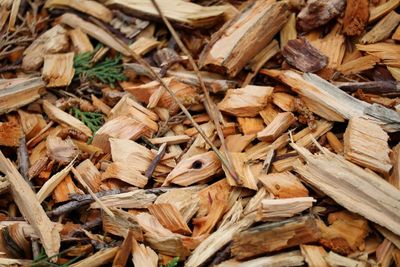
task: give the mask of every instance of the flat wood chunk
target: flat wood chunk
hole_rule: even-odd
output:
[[[308,197],[308,191],[305,187],[296,176],[286,170],[285,172],[280,173],[276,173],[266,174],[257,177],[264,185],[268,191],[278,198],[287,198],[304,197]]]
[[[324,248],[320,246],[308,245],[306,245],[302,244],[301,246],[300,244],[301,253],[304,257],[307,264],[311,267],[329,267],[329,266],[324,258],[328,255]]]
[[[74,49],[74,51],[78,54],[88,52],[92,52],[94,49],[87,34],[83,32],[80,28],[76,28],[69,31],[68,33],[73,45]]]
[[[0,146],[17,147],[19,146],[20,140],[23,134],[21,127],[17,124],[9,121],[10,122],[0,122]]]
[[[263,130],[257,133],[257,138],[262,141],[269,142],[275,141],[278,137],[282,135],[296,120],[295,116],[290,112],[287,112],[283,113],[279,113],[267,127]]]
[[[345,15],[343,19],[343,28],[344,26],[343,32],[348,36],[357,36],[362,34],[368,22],[369,18],[369,0],[347,0],[346,10],[345,11]]]
[[[355,117],[350,119],[348,126],[344,135],[344,155],[346,159],[361,166],[369,168],[380,173],[387,174],[391,170],[392,166],[389,155],[391,151],[388,145],[389,136],[377,123],[360,118]]]
[[[297,214],[311,207],[316,200],[311,197],[302,197],[298,198],[271,199],[267,198],[262,200],[257,215],[257,221],[279,221],[288,218],[292,217]]]
[[[400,22],[400,16],[397,12],[392,11],[389,13],[382,19],[367,33],[363,36],[360,40],[361,43],[366,44],[374,43],[387,39],[398,25]]]
[[[101,175],[97,168],[94,165],[90,159],[86,159],[86,160],[80,163],[76,168],[78,172],[82,177],[82,178],[88,185],[93,192],[96,192],[100,191],[101,179]]]
[[[129,184],[137,187],[142,188],[147,184],[148,180],[149,179],[145,176],[139,171],[134,168],[134,166],[127,164],[129,163],[123,162],[112,162],[107,168],[101,175],[101,180],[104,180],[112,178],[120,180]]]
[[[282,54],[286,61],[291,65],[300,70],[304,72],[316,72],[320,70],[325,67],[328,63],[328,58],[323,54],[311,45],[307,39],[303,38],[299,38],[297,39],[288,41],[282,50]]]
[[[174,205],[166,203],[161,204],[154,204],[148,207],[148,209],[153,216],[155,216],[162,225],[173,232],[184,235],[188,235],[192,233],[186,222],[180,213]]]
[[[143,244],[139,244],[135,239],[133,239],[132,250],[132,259],[134,266],[141,267],[157,267],[158,260],[158,256],[156,252],[150,247]]]
[[[244,135],[254,135],[263,130],[265,126],[262,119],[258,117],[239,117],[237,118],[239,126],[239,127],[241,131]],[[227,136],[228,137],[231,135]]]
[[[200,67],[206,67],[233,77],[255,56],[265,47],[266,47],[287,21],[289,17],[288,5],[282,2],[278,2],[273,4],[267,0],[252,2],[248,7],[243,9],[241,13],[228,22],[218,31],[212,35],[211,39],[202,52],[199,59],[199,63]],[[255,38],[258,42],[252,42]]]
[[[278,222],[263,224],[235,234],[233,238],[233,243],[231,248],[231,252],[235,259],[241,260],[271,252],[304,244],[316,241],[320,238],[320,236],[315,219],[309,216],[302,216]],[[268,243],[264,241],[268,239]]]
[[[63,140],[59,137],[55,136],[49,136],[46,140],[46,146],[48,155],[51,159],[56,161],[64,165],[69,163],[79,154],[79,150],[70,138]]]
[[[74,76],[75,72],[73,66],[74,53],[69,53],[62,54],[44,55],[44,64],[42,72],[42,79],[47,83],[46,87],[55,87],[68,86],[71,82]]]

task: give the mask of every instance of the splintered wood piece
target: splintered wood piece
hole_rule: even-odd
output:
[[[144,55],[157,47],[160,43],[159,41],[152,37],[151,38],[143,37],[139,37],[138,39],[129,46],[136,54],[140,55]]]
[[[311,0],[313,1],[308,1],[306,6],[300,11],[297,17],[297,28],[302,31],[307,32],[312,30],[327,23],[332,19],[341,14],[345,7],[347,1],[341,0]]]
[[[260,115],[263,119],[266,125],[269,125],[273,120],[279,113],[279,111],[272,103],[268,103],[266,107],[261,111],[259,113]],[[274,96],[278,93],[274,93],[273,96],[273,100],[274,98]],[[278,94],[278,98],[281,99],[279,95]],[[287,98],[288,97],[285,97],[285,101]],[[280,101],[279,101],[280,103],[282,102]],[[285,102],[286,104],[286,101]]]
[[[364,45],[360,44],[356,44],[356,48],[359,50],[375,56],[382,60],[386,65],[394,67],[400,67],[399,61],[400,59],[400,45],[395,44],[391,43],[380,42],[378,43]]]
[[[138,223],[137,223],[135,215],[121,209],[115,208],[110,208],[114,215],[114,217],[109,216],[105,213],[102,213],[102,224],[104,232],[114,235],[122,237],[126,237],[130,231],[133,233],[133,237],[139,241],[143,241],[143,235],[142,230]]]
[[[325,258],[325,259],[329,266],[340,266],[359,267],[365,267],[367,266],[364,262],[355,260],[347,257],[342,256],[331,251],[330,251],[326,257]]]
[[[172,0],[168,2],[158,1],[157,2],[165,17],[172,22],[188,28],[208,28],[213,26],[224,18],[224,13],[228,11],[228,6],[203,6],[182,0]],[[151,2],[144,0],[105,0],[105,5],[122,10],[130,15],[144,19],[149,19],[158,21],[161,19],[159,14]]]
[[[24,135],[22,131],[21,126],[14,122],[10,121],[7,122],[0,122],[0,146],[17,147],[19,147],[20,142],[20,138]]]
[[[233,152],[235,153],[228,152],[232,161],[232,164],[238,176],[239,180],[240,181],[236,181],[225,168],[223,165],[223,169],[227,178],[229,185],[234,186],[238,186],[248,188],[254,190],[258,190],[256,174],[252,173],[251,165],[247,156],[246,153],[239,153]]]
[[[15,24],[17,20],[19,9],[21,4],[21,0],[14,0],[16,1],[12,1],[12,5],[9,20],[8,27],[8,31],[13,32],[15,31]]]
[[[154,204],[148,207],[149,212],[158,219],[159,222],[165,227],[175,233],[184,235],[188,235],[192,233],[185,220],[175,206],[171,204],[167,203],[163,203],[161,204]]]
[[[273,120],[265,129],[260,132],[257,133],[257,138],[262,141],[267,142],[272,142],[274,141],[280,136],[295,122],[296,122],[296,117],[290,112],[285,112],[283,113],[279,113]]]
[[[26,112],[20,109],[17,110],[19,116],[19,120],[23,131],[27,140],[31,140],[30,139],[35,136],[46,126],[46,122],[43,117],[42,114],[35,114]]]
[[[132,241],[132,259],[134,266],[139,267],[157,267],[158,260],[158,256],[156,252],[154,252],[150,247],[143,245],[145,244],[139,244],[134,238]]]
[[[3,82],[0,81],[0,114],[4,114],[17,109],[30,103],[40,98],[41,95],[44,91],[45,84],[39,76],[34,78],[21,78],[6,80]]]
[[[68,33],[73,45],[75,53],[79,54],[87,52],[91,52],[94,50],[93,46],[90,41],[89,38],[86,33],[83,32],[80,28],[76,28],[69,31]]]
[[[130,165],[125,162],[112,162],[107,168],[101,175],[101,180],[111,179],[112,178],[120,180],[129,184],[137,187],[142,188],[146,185],[148,181],[147,177],[143,175],[137,170],[136,170],[134,166]]]
[[[156,195],[152,194],[149,194],[142,190],[133,190],[135,191],[100,197],[100,199],[104,205],[110,208],[114,207],[114,208],[137,209],[142,209],[146,208],[152,204],[156,200]],[[95,203],[91,204],[90,208],[100,208],[99,204],[95,202]]]
[[[217,105],[220,110],[229,114],[240,117],[253,117],[257,116],[259,112],[265,108],[268,102],[268,100],[273,91],[273,87],[261,86],[249,85],[245,87],[238,89],[232,89],[228,90],[223,100]]]
[[[360,42],[364,44],[369,44],[378,42],[387,39],[398,25],[400,22],[400,16],[397,12],[392,11],[389,13],[382,19],[366,34],[360,39]]]
[[[86,159],[86,160],[80,163],[76,168],[77,172],[81,175],[82,178],[88,185],[93,192],[98,192],[100,191],[101,179],[101,175],[97,168],[94,165],[90,159]]]
[[[322,153],[314,155],[307,150],[292,143],[292,147],[306,160],[307,164],[303,165],[299,164],[294,166],[295,171],[301,175],[303,180],[326,194],[338,203],[350,211],[357,213],[374,222],[389,229],[399,235],[400,233],[400,196],[397,189],[375,174],[365,170],[346,160],[341,156],[330,152],[327,148],[322,148]]]
[[[393,256],[392,254],[394,250],[394,245],[387,239],[385,239],[378,247],[376,251],[377,262],[380,266],[385,267],[390,267],[392,262],[392,258]]]
[[[289,16],[289,18],[287,22],[284,26],[280,32],[280,47],[282,48],[286,45],[289,40],[292,40],[297,38],[296,21],[296,15],[297,14],[293,13]]]
[[[233,238],[233,244],[232,242],[231,252],[235,259],[241,260],[271,252],[304,244],[316,241],[320,238],[320,234],[316,224],[315,219],[310,216],[302,216],[278,222],[263,224],[235,234]],[[268,243],[264,241],[268,239]]]
[[[228,207],[228,195],[218,195],[214,195],[214,198],[209,197],[212,203],[210,204],[209,211],[207,215],[203,217],[199,217],[192,220],[194,226],[193,233],[193,237],[197,237],[210,234],[225,213]]]
[[[47,255],[53,256],[58,254],[60,246],[60,236],[59,231],[55,225],[50,220],[37,199],[35,194],[25,180],[14,166],[12,162],[9,159],[5,158],[2,152],[0,152],[0,169],[6,176],[10,184],[13,199],[17,205],[19,210],[24,217],[33,228],[39,237]]]
[[[45,32],[33,41],[29,47],[25,49],[23,54],[24,56],[22,63],[22,68],[26,71],[33,71],[38,69],[43,65],[44,57],[50,53],[56,53],[61,52],[67,50],[69,46],[68,33],[62,26],[56,25],[50,29]]]
[[[92,104],[97,108],[103,113],[109,116],[111,111],[111,108],[101,100],[94,95],[92,94],[91,96]]]
[[[258,73],[258,72],[266,62],[274,56],[280,51],[278,42],[276,40],[272,40],[266,47],[257,54],[254,58],[250,60],[247,67],[252,71],[247,75],[245,80],[242,84],[242,88],[243,87],[247,86]]]
[[[355,59],[347,62],[341,65],[336,69],[345,75],[356,74],[366,70],[373,69],[374,67],[380,60],[379,58],[373,55],[368,55]]]
[[[311,197],[299,197],[297,198],[271,199],[266,198],[261,201],[259,211],[258,209],[257,218],[258,221],[279,221],[285,218],[293,217],[295,215],[311,207],[316,200]]]
[[[384,16],[393,10],[397,8],[400,4],[400,0],[389,0],[384,3],[377,6],[371,9],[370,12],[369,22],[371,22],[375,21],[380,18]]]
[[[339,139],[338,139],[336,135],[331,132],[327,132],[326,135],[327,140],[329,144],[337,154],[343,154],[344,149],[343,145]]]
[[[400,146],[398,143],[392,150],[391,156],[391,160],[393,167],[392,172],[387,181],[400,190]]]
[[[265,47],[266,47],[287,21],[290,13],[286,3],[280,2],[272,4],[267,0],[253,2],[239,14],[229,21],[218,31],[212,35],[211,39],[202,52],[199,59],[199,64],[202,68],[207,67],[221,73],[226,74],[232,77],[236,76],[241,69],[255,56]],[[257,39],[256,43],[250,41]]]
[[[253,135],[253,136],[264,129],[265,126],[262,119],[258,117],[253,117],[255,118],[249,117],[239,117],[237,118],[239,126],[239,127],[242,133],[246,135]],[[228,137],[231,135],[227,136]]]
[[[205,153],[200,154],[181,160],[176,166],[168,175],[163,184],[164,187],[172,183],[177,184],[183,186],[188,186],[195,183],[200,182],[205,182],[220,171],[221,171],[221,164],[214,152],[210,151]]]
[[[158,131],[158,125],[156,122],[159,118],[157,114],[150,110],[144,107],[133,99],[128,96],[130,95],[124,95],[121,99],[113,108],[110,112],[109,119],[113,119],[120,116],[126,116],[136,120],[136,121],[141,123],[145,126],[146,132],[145,130],[146,136],[151,137],[153,133]]]
[[[307,147],[313,143],[313,140],[317,140],[326,133],[333,128],[333,123],[328,121],[322,120],[320,120],[316,122],[316,126],[314,130],[312,130],[308,127],[297,133],[293,136],[293,141],[298,145],[305,147]]]
[[[112,36],[107,32],[98,26],[82,19],[76,15],[71,13],[64,13],[60,18],[60,23],[65,24],[73,28],[79,28],[85,33],[102,43],[126,56],[130,55],[129,51],[127,51],[125,47],[115,40],[113,36]]]
[[[273,104],[274,104],[280,108],[284,111],[288,112],[292,112],[295,111],[296,107],[296,97],[295,97],[292,95],[285,93],[281,92],[277,92],[272,95],[272,100]],[[271,108],[273,109],[272,110],[274,117],[279,114],[276,109]],[[272,121],[272,120],[266,124],[269,125]]]
[[[44,55],[44,64],[42,72],[42,77],[43,81],[47,82],[47,87],[55,87],[68,86],[71,82],[73,78],[75,71],[73,65],[74,53],[69,53],[62,54]]]
[[[316,72],[320,70],[325,67],[328,63],[328,58],[318,50],[310,44],[310,42],[305,38],[301,37],[287,42],[282,51],[282,55],[289,64],[300,70],[304,72]]]
[[[254,223],[254,216],[250,215],[246,216],[239,220],[240,214],[236,214],[236,216],[232,216],[228,222],[225,227],[221,227],[219,228],[205,239],[204,241],[200,243],[192,253],[192,254],[185,264],[188,267],[195,267],[199,266],[232,240],[233,235],[246,229],[252,224]],[[241,213],[243,209],[239,209],[239,213]]]
[[[308,245],[300,244],[301,253],[304,257],[307,264],[311,267],[329,267],[329,266],[324,258],[328,255],[324,248],[320,246]]]
[[[145,241],[149,244],[151,248],[162,254],[173,256],[178,256],[183,259],[187,257],[190,253],[188,249],[184,245],[182,241],[181,235],[176,234],[167,229],[163,227],[157,219],[152,214],[142,212],[136,215],[136,218],[139,224],[142,228],[145,233]]]
[[[79,194],[83,194],[83,193],[75,184],[72,179],[70,175],[67,175],[54,189],[52,195],[53,198],[56,204],[57,203],[64,202],[70,200],[70,195]]]
[[[62,125],[67,125],[81,132],[87,136],[89,137],[92,136],[92,131],[82,122],[76,118],[58,108],[46,100],[44,100],[43,103],[43,108],[45,112],[51,120],[53,120],[61,124]]]
[[[159,145],[165,143],[169,145],[179,144],[183,143],[186,143],[192,138],[186,135],[174,135],[172,136],[168,136],[164,137],[154,138],[149,139],[149,141],[155,145]]]
[[[128,231],[128,233],[121,245],[120,245],[118,250],[114,258],[112,267],[122,267],[126,266],[128,259],[128,258],[131,253],[132,248],[133,244],[133,239],[134,241],[133,235],[131,231]]]
[[[59,137],[55,136],[48,136],[46,140],[47,155],[51,158],[50,159],[54,160],[64,165],[70,163],[73,159],[77,157],[79,153],[79,151],[75,144],[74,144],[70,138],[63,140]]]
[[[304,266],[304,258],[300,252],[301,251],[295,250],[297,251],[285,252],[270,256],[258,257],[258,258],[246,261],[237,261],[233,259],[227,260],[215,266],[217,267],[254,267],[267,266],[282,267],[287,266],[285,267],[292,266]]]
[[[359,165],[384,174],[388,174],[392,167],[389,155],[391,151],[388,144],[389,136],[377,123],[360,118],[354,117],[349,120],[348,125],[344,134],[344,157],[348,160]]]
[[[71,160],[70,164],[65,167],[64,169],[59,172],[55,174],[50,178],[49,178],[36,195],[38,201],[41,203],[48,197],[63,179],[68,175],[71,170],[73,166],[74,160]]]
[[[113,16],[112,11],[100,3],[95,1],[87,0],[47,0],[44,8],[54,9],[52,8],[71,8],[94,17],[107,23],[111,21]]]
[[[115,247],[111,248],[106,248],[97,252],[94,254],[76,263],[71,265],[71,267],[84,267],[88,266],[99,267],[105,264],[112,262],[119,249],[119,247]]]
[[[231,135],[227,136],[225,140],[227,149],[230,152],[241,152],[255,139],[255,135],[254,134],[248,135],[244,135],[239,134],[235,135]]]
[[[330,213],[328,217],[328,223],[331,225],[326,226],[324,222],[319,219],[317,223],[321,233],[321,238],[319,242],[324,246],[330,249],[335,252],[339,253],[343,255],[348,255],[353,252],[358,250],[362,250],[365,246],[365,239],[369,232],[368,221],[358,215],[352,214],[346,211],[342,211],[340,212]]]
[[[343,32],[348,36],[357,36],[362,34],[368,22],[369,18],[369,0],[347,0],[347,3],[345,13],[343,20]]]
[[[152,151],[141,145],[135,142],[130,140],[118,139],[110,138],[111,154],[114,162],[123,162],[132,166],[143,174],[150,166],[152,161],[156,155],[157,151]],[[175,160],[173,159],[173,155],[166,154],[157,165],[153,174],[153,175],[170,173],[175,166]]]
[[[344,119],[349,119],[354,116],[363,116],[363,111],[371,105],[359,100],[347,94],[335,86],[314,74],[308,73],[301,75],[292,71],[263,70],[264,73],[273,77],[277,78],[283,82],[291,86],[292,90],[302,96],[302,100],[306,103],[307,107],[314,113],[330,121],[344,121]]]
[[[176,114],[180,109],[177,103],[173,99],[170,94],[166,91],[158,81],[152,81],[142,85],[132,85],[127,82],[121,83],[122,88],[131,94],[139,101],[147,104],[151,103],[154,107],[158,107],[165,108],[169,110],[170,114]],[[198,103],[198,94],[196,88],[192,86],[179,81],[177,79],[169,77],[171,78],[164,78],[163,80],[170,88],[175,94],[184,106],[189,106]],[[158,94],[157,101],[153,100]]]
[[[107,121],[95,134],[93,138],[92,144],[102,149],[106,153],[110,152],[110,148],[109,141],[110,138],[116,138],[123,139],[136,140],[145,133],[145,128],[143,124],[136,120],[126,116],[120,116]]]
[[[231,187],[227,181],[227,179],[223,179],[210,185],[199,191],[197,194],[199,198],[199,205],[196,217],[205,217],[211,210],[211,204],[212,204],[210,200],[215,199],[218,197],[220,199],[224,199],[228,200],[230,192],[232,191]]]
[[[286,172],[278,173],[264,174],[257,177],[264,185],[268,191],[278,198],[289,198],[304,197],[308,197],[308,191],[305,187],[296,176],[291,173],[287,171]]]

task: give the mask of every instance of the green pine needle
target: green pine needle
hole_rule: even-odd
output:
[[[90,80],[94,80],[96,79],[103,83],[108,84],[114,87],[115,82],[119,81],[123,81],[127,79],[123,72],[123,67],[121,61],[122,56],[120,55],[113,58],[107,58],[103,61],[92,64],[91,60],[99,48],[96,48],[96,50],[92,52],[87,52],[77,55],[74,59],[75,77],[79,77],[82,75],[86,77]]]
[[[174,267],[178,266],[179,258],[180,257],[174,257],[171,261],[166,264],[165,267]],[[161,264],[160,267],[163,267]]]
[[[104,122],[104,118],[102,114],[97,112],[85,112],[80,110],[80,109],[74,107],[70,109],[70,113],[76,118],[83,122],[93,133],[93,135],[100,129]],[[91,137],[87,143],[91,143],[92,139]]]

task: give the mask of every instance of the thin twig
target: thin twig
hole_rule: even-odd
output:
[[[155,0],[150,0],[158,12],[161,18],[169,30],[182,52],[187,56],[192,67],[199,81],[200,86],[205,96],[206,102],[206,109],[210,117],[213,121],[224,152],[227,159],[221,159],[230,174],[235,181],[240,184],[241,182],[232,164],[231,165],[232,160],[227,149],[225,142],[224,137],[218,117],[216,114],[214,106],[210,97],[210,95],[201,76],[199,69],[193,58],[191,54],[183,43],[173,27],[168,20],[164,15],[158,4]]]
[[[25,135],[23,135],[19,140],[19,146],[17,152],[18,157],[19,169],[20,172],[23,177],[33,189],[33,185],[30,182],[28,178],[29,164],[29,157],[28,152]]]
[[[160,147],[156,155],[153,160],[152,160],[150,165],[146,171],[145,170],[145,175],[149,180],[152,176],[152,175],[156,168],[158,164],[161,160],[165,154],[166,150],[166,143],[163,143]]]

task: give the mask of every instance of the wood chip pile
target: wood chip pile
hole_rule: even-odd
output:
[[[400,31],[400,0],[198,0],[0,0],[0,266],[125,266],[148,267],[168,266],[207,267],[305,266],[318,267],[400,266]]]

